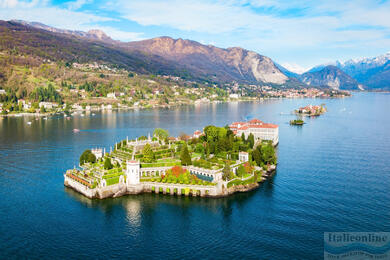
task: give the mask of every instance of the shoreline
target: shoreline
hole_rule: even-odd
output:
[[[78,109],[64,110],[42,113],[30,113],[26,112],[5,114],[0,114],[0,118],[11,117],[40,117],[51,116],[57,114],[68,114],[69,117],[73,113],[94,112],[124,110],[143,110],[159,108],[174,108],[184,106],[192,106],[208,104],[226,103],[243,102],[252,102],[269,100],[288,99],[335,99],[349,97],[351,96],[344,96],[342,97],[272,97],[252,99],[242,99],[222,101],[197,102],[172,105],[157,105],[149,107],[127,107],[105,108],[97,107],[89,109]]]
[[[276,172],[276,167],[268,171],[261,177],[261,180],[254,183],[236,185],[228,188],[223,186],[219,191],[217,186],[209,189],[215,189],[215,193],[198,192],[197,188],[200,188],[195,185],[171,184],[167,184],[156,182],[146,182],[141,185],[128,187],[125,183],[120,183],[102,188],[89,189],[64,175],[64,186],[73,190],[90,199],[97,199],[101,200],[109,198],[116,198],[131,195],[139,195],[147,193],[151,193],[175,196],[188,196],[193,197],[216,198],[223,198],[234,194],[252,191],[258,189],[264,182],[273,177]],[[171,187],[171,189],[167,187],[167,188],[160,190],[163,185]],[[186,189],[190,192],[181,192]],[[151,187],[159,187],[154,189]],[[172,187],[176,187],[173,190]]]

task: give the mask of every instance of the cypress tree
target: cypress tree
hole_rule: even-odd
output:
[[[182,149],[180,157],[181,163],[183,165],[190,165],[192,164],[190,155],[188,149],[187,144],[185,144]]]

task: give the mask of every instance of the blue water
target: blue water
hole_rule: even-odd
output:
[[[128,258],[228,258],[295,259],[318,259],[323,257],[323,233],[335,231],[390,231],[390,94],[359,93],[350,98],[340,99],[299,99],[256,102],[206,105],[168,109],[102,113],[83,117],[77,116],[69,120],[59,117],[46,120],[25,117],[0,119],[0,258]],[[63,172],[77,164],[79,156],[84,149],[103,146],[107,149],[116,141],[152,132],[155,127],[167,128],[174,136],[183,132],[190,133],[211,123],[221,126],[246,117],[257,117],[263,121],[279,124],[280,138],[278,149],[278,167],[276,175],[257,190],[220,199],[177,197],[149,194],[102,200],[89,200],[63,186]],[[295,116],[287,114],[294,109],[310,103],[315,104],[326,103],[329,112],[317,118],[307,119],[303,127],[291,126],[287,123]],[[73,128],[81,129],[79,133],[72,133]]]

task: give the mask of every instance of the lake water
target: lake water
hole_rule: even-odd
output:
[[[350,98],[340,99],[297,99],[225,104],[215,104],[166,109],[96,113],[96,115],[76,116],[69,120],[59,117],[46,120],[25,117],[0,119],[0,258],[94,258],[118,257],[133,258],[225,258],[300,259],[318,259],[323,257],[323,232],[336,231],[390,231],[390,94],[359,93]],[[116,141],[146,134],[157,127],[168,129],[172,135],[178,135],[182,132],[190,133],[209,124],[221,126],[250,117],[256,117],[266,122],[279,124],[280,140],[278,148],[278,167],[276,175],[255,191],[218,199],[168,196],[149,194],[102,200],[90,200],[63,186],[63,175],[67,168],[73,168],[83,150],[93,147],[108,147]],[[307,119],[304,127],[290,126],[288,122],[296,117],[289,114],[293,109],[310,103],[315,104],[325,103],[329,112],[317,118]],[[72,133],[73,128],[81,129],[79,133]]]

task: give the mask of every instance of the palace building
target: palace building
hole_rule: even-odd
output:
[[[246,139],[252,133],[256,142],[263,140],[268,140],[272,141],[273,145],[277,145],[279,140],[279,129],[278,125],[267,123],[265,123],[258,119],[253,119],[247,122],[234,122],[229,126],[231,130],[236,134],[234,135],[240,136],[244,133]]]

